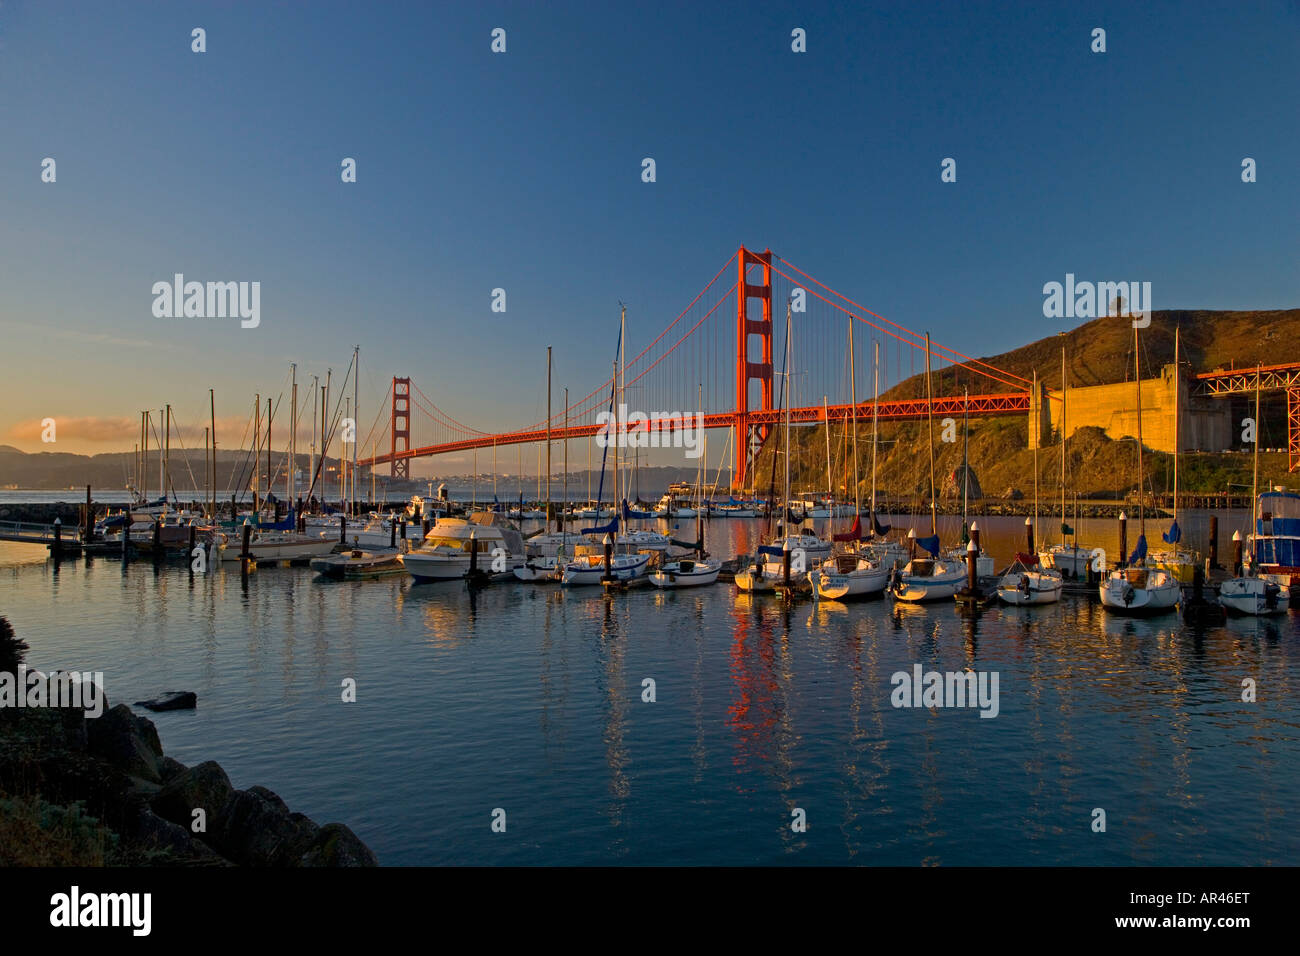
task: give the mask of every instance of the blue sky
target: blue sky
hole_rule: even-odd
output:
[[[27,435],[41,417],[80,421],[58,451],[129,449],[118,424],[167,401],[198,427],[212,386],[222,421],[242,421],[255,391],[278,395],[291,360],[305,376],[346,368],[354,343],[362,344],[363,433],[394,374],[407,374],[448,413],[481,429],[511,429],[542,417],[545,345],[555,346],[555,385],[584,395],[607,369],[620,299],[629,305],[631,347],[643,346],[686,306],[739,244],[772,249],[873,310],[972,355],[990,355],[1060,329],[1042,316],[1042,283],[1079,277],[1151,280],[1156,308],[1279,308],[1300,305],[1300,190],[1297,186],[1300,7],[1295,3],[543,4],[71,4],[4,1],[0,9],[0,371],[6,383],[0,442],[53,451]],[[260,280],[262,325],[245,331],[233,320],[154,318],[150,287],[178,272],[199,280]],[[340,183],[341,158],[357,159],[358,183]],[[957,159],[958,182],[940,183],[942,158]],[[40,161],[56,158],[58,182],[40,182]],[[1107,53],[1090,52],[1090,31],[1107,29]],[[190,30],[207,30],[207,53],[191,53]],[[490,52],[492,28],[507,30],[507,53]],[[489,311],[494,287],[507,289],[507,313]],[[1258,183],[1241,183],[1240,162],[1257,160]],[[792,28],[807,30],[807,53],[790,51]],[[640,181],[644,156],[657,160],[657,182]]]

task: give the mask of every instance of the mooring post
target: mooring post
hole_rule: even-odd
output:
[[[161,558],[161,526],[159,518],[156,515],[154,518],[152,532],[152,559],[156,564]]]
[[[347,519],[346,512],[340,514],[340,544],[346,545],[346,541]]]
[[[60,518],[56,517],[53,523],[53,536],[52,555],[56,561],[62,557],[61,530],[62,523]]]
[[[1210,516],[1209,564],[1211,568],[1217,568],[1220,566],[1218,560],[1218,517],[1215,513]]]
[[[125,514],[125,520],[122,525],[121,552],[121,557],[123,564],[127,564],[129,553],[129,539],[131,519],[129,509]]]
[[[604,550],[605,572],[601,580],[608,581],[613,580],[612,571],[612,566],[613,544],[611,536],[607,533],[604,538]]]
[[[189,558],[193,558],[193,554],[196,544],[196,530],[193,518],[189,520],[188,535],[188,550],[187,554]],[[190,563],[191,573],[193,572],[193,564],[191,559]]]
[[[792,553],[789,539],[787,536],[783,541],[782,551],[783,569],[783,583],[788,588],[791,582],[791,557]]]
[[[972,596],[975,594],[978,579],[977,566],[978,552],[978,547],[973,537],[968,543],[966,552],[967,564],[967,587]]]
[[[977,522],[972,522],[970,529],[971,541],[974,545],[977,553],[981,550],[980,543],[980,530]]]
[[[395,514],[390,512],[389,520],[390,522],[390,547],[395,549],[397,546],[397,538],[398,522]]]
[[[1233,550],[1233,564],[1232,569],[1234,576],[1240,576],[1241,572],[1243,555],[1243,543],[1240,531],[1234,531],[1232,539],[1234,545]]]
[[[93,519],[91,485],[86,485],[86,505],[85,522],[83,534],[83,541],[88,543],[93,540],[94,532],[94,521]]]
[[[1025,517],[1025,524],[1027,548],[1027,553],[1031,555],[1035,555],[1035,535],[1032,517]]]

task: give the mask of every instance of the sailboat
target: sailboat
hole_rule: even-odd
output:
[[[1194,573],[1201,561],[1196,553],[1176,547],[1181,538],[1181,530],[1178,523],[1179,479],[1180,409],[1179,405],[1181,397],[1179,385],[1180,363],[1179,331],[1176,326],[1175,335],[1174,388],[1175,394],[1174,419],[1173,521],[1168,532],[1162,533],[1162,539],[1174,548],[1151,552],[1151,563],[1170,574],[1182,585],[1192,585]]]
[[[709,557],[704,550],[702,515],[697,515],[696,557],[692,559],[682,558],[667,563],[650,575],[651,584],[662,589],[671,589],[714,584],[722,568],[721,560]],[[707,459],[707,438],[705,438],[703,455],[697,469],[696,500],[701,501],[703,497],[704,466]],[[702,386],[697,401],[702,412]]]
[[[807,578],[806,566],[829,556],[831,545],[812,534],[788,531],[788,513],[783,505],[790,501],[789,443],[790,433],[790,405],[789,384],[792,335],[791,303],[787,301],[785,340],[785,366],[783,374],[782,399],[784,407],[784,456],[785,460],[783,494],[781,499],[784,520],[780,526],[784,531],[775,540],[758,548],[758,563],[735,573],[736,587],[743,592],[757,592],[774,591],[790,582],[796,585]],[[785,575],[787,560],[791,566],[788,583]],[[806,570],[796,570],[800,563],[804,564]],[[768,562],[768,557],[776,557],[775,561]]]
[[[1135,325],[1134,332],[1135,385],[1136,390],[1138,478],[1139,536],[1134,552],[1128,558],[1128,567],[1112,570],[1099,586],[1099,595],[1104,608],[1115,613],[1141,614],[1166,612],[1174,609],[1181,599],[1181,588],[1172,575],[1162,569],[1145,567],[1147,548],[1145,533],[1145,488],[1143,471],[1142,420],[1138,330]]]
[[[1289,609],[1289,575],[1258,574],[1261,558],[1271,556],[1276,563],[1278,546],[1289,547],[1293,564],[1300,565],[1300,547],[1297,540],[1300,534],[1300,496],[1279,491],[1268,495],[1258,495],[1259,430],[1260,426],[1260,371],[1256,370],[1255,447],[1252,486],[1252,522],[1255,528],[1239,575],[1220,584],[1219,603],[1230,613],[1255,616],[1282,614]],[[1289,540],[1278,540],[1275,536],[1276,531],[1286,535],[1289,530]],[[1271,508],[1265,512],[1266,498]]]
[[[906,602],[926,602],[952,598],[966,582],[967,572],[961,563],[940,559],[940,541],[937,529],[937,505],[934,468],[933,409],[930,357],[930,337],[926,332],[926,381],[930,453],[929,464],[931,523],[930,536],[918,539],[914,529],[910,529],[908,537],[912,544],[912,554],[905,568],[897,574],[891,592],[896,599]],[[917,558],[915,552],[918,545],[932,556],[928,558]]]
[[[883,593],[893,568],[892,564],[885,566],[861,548],[860,484],[858,471],[856,379],[853,316],[849,317],[849,337],[852,443],[855,510],[855,522],[848,533],[833,536],[833,540],[846,543],[847,547],[828,558],[815,575],[814,585],[817,596],[830,600],[845,600]],[[878,349],[877,345],[875,377],[878,392]],[[873,489],[874,485],[874,449],[873,445]],[[829,435],[829,419],[827,415],[827,430]]]
[[[1091,559],[1091,550],[1078,545],[1076,530],[1066,523],[1066,441],[1068,436],[1067,425],[1067,385],[1066,354],[1063,346],[1061,353],[1062,384],[1060,493],[1061,497],[1061,541],[1039,552],[1038,563],[1041,567],[1059,572],[1062,578],[1073,579],[1086,578]],[[1066,538],[1074,534],[1074,543],[1070,544]],[[1035,523],[1037,523],[1037,505]]]
[[[963,452],[962,471],[962,543],[957,547],[949,550],[945,556],[949,562],[964,564],[967,560],[967,544],[970,540],[969,511],[968,495],[970,486],[968,456],[969,432],[969,395],[966,389],[964,396]],[[976,560],[977,576],[982,577],[990,577],[996,572],[993,557],[980,549]]]
[[[600,584],[605,581],[627,581],[642,577],[647,573],[650,557],[649,551],[639,546],[639,536],[652,535],[656,540],[651,543],[668,548],[667,537],[647,532],[633,532],[620,536],[620,528],[632,513],[623,499],[621,512],[615,514],[609,525],[581,529],[582,535],[603,536],[601,545],[581,545],[577,547],[574,559],[564,567],[561,578],[562,583],[569,586]],[[625,306],[621,312],[620,332],[616,357],[613,366],[609,439],[614,449],[613,475],[615,500],[619,501],[619,425],[617,410],[622,392],[620,385],[620,367],[623,360],[626,310]],[[603,491],[604,470],[602,462],[601,486]],[[605,556],[606,545],[610,551],[609,560]]]
[[[999,581],[997,595],[1002,602],[1013,605],[1032,605],[1053,603],[1059,600],[1063,585],[1062,573],[1054,570],[1044,570],[1040,559],[1030,554],[1018,553],[1015,560]],[[1039,441],[1034,441],[1034,524],[1038,524],[1039,508],[1039,486],[1038,451]],[[1035,368],[1034,375],[1034,395],[1039,396]]]

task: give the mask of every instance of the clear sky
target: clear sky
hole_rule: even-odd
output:
[[[313,4],[0,2],[0,441],[31,451],[129,450],[142,408],[172,403],[182,424],[202,429],[210,386],[227,446],[258,393],[280,395],[292,360],[302,382],[332,366],[338,378],[361,343],[363,434],[395,374],[408,374],[447,413],[480,429],[507,430],[542,418],[545,345],[555,346],[555,385],[584,396],[608,369],[620,300],[629,304],[631,347],[646,344],[682,310],[740,244],[771,248],[877,312],[973,355],[990,355],[1065,327],[1043,317],[1043,284],[1065,276],[1153,281],[1155,308],[1281,308],[1299,305],[1300,7],[1297,3],[727,3]],[[151,286],[178,273],[197,280],[261,282],[260,326],[242,330],[237,319],[155,318]],[[41,444],[38,422],[48,416],[62,424],[56,445]],[[940,182],[942,158],[957,159],[957,183]],[[357,183],[340,182],[343,157],[357,160]],[[1242,158],[1256,159],[1258,182],[1241,182]],[[191,52],[192,28],[206,29],[206,53]],[[657,182],[641,182],[642,158],[655,158]],[[1106,53],[1091,52],[1093,27],[1106,29]],[[490,311],[495,287],[507,289],[507,312]],[[57,182],[41,182],[43,158],[56,160]],[[791,51],[793,28],[806,30],[806,54]],[[506,53],[489,49],[495,27],[506,30]]]

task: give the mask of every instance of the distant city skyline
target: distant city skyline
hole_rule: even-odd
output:
[[[587,393],[605,375],[621,300],[629,305],[629,349],[641,348],[663,330],[739,245],[774,249],[880,314],[973,356],[991,355],[1079,323],[1044,316],[1043,285],[1070,275],[1151,281],[1155,308],[1269,309],[1300,303],[1300,189],[1290,171],[1300,138],[1288,111],[1296,99],[1300,16],[1295,5],[895,5],[882,9],[668,4],[638,9],[597,5],[217,7],[183,3],[154,8],[6,4],[0,11],[0,77],[6,134],[0,160],[1,335],[6,394],[0,441],[29,452],[131,451],[142,409],[171,403],[186,442],[201,441],[212,387],[222,446],[243,435],[255,392],[287,402],[290,361],[302,386],[332,367],[336,385],[361,344],[360,439],[380,417],[392,375],[410,375],[442,410],[480,430],[511,430],[544,418],[545,346],[553,346],[555,400]],[[154,289],[176,277],[207,283],[259,283],[258,322],[238,318],[239,293],[210,317],[166,318]],[[414,474],[470,471],[471,454],[416,463]],[[57,443],[40,441],[44,419],[57,421]],[[493,289],[508,291],[508,310],[492,312]],[[282,408],[273,438],[278,453],[287,434]],[[1106,52],[1092,52],[1094,28],[1106,29]],[[493,29],[505,29],[506,52],[491,50]],[[643,158],[655,159],[655,182],[642,181]],[[956,182],[941,181],[945,158],[954,159]],[[792,50],[792,30],[804,31],[806,53]],[[204,53],[193,52],[193,29],[204,29]],[[1257,181],[1242,182],[1247,158]]]

